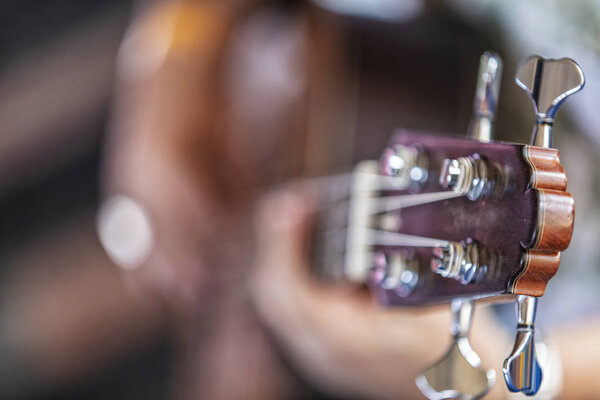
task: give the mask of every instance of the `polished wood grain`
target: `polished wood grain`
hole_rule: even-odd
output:
[[[567,178],[563,167],[560,162],[558,150],[551,148],[545,148],[534,146],[525,146],[523,153],[525,159],[528,163],[532,171],[530,183],[530,187],[536,189],[549,189],[565,191],[567,187]]]
[[[560,252],[550,252],[532,250],[525,252],[523,268],[512,284],[511,291],[516,294],[536,296],[543,296],[546,286],[549,281],[557,272],[560,262]]]
[[[530,247],[534,249],[548,251],[564,251],[570,243],[574,225],[574,201],[572,196],[568,193],[561,191],[542,189],[544,190],[536,190],[538,198],[538,221],[533,243]]]
[[[511,284],[511,291],[515,294],[542,296],[548,282],[554,275],[558,269],[560,261],[560,251],[564,251],[570,243],[574,226],[574,198],[566,192],[567,182],[566,174],[560,162],[558,151],[554,149],[542,148],[534,146],[525,146],[523,153],[525,159],[531,167],[530,191],[536,192],[537,198],[537,224],[532,240],[527,246],[530,250],[526,251],[523,260],[523,267],[521,271],[513,280]]]

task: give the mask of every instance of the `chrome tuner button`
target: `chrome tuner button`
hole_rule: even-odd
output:
[[[535,346],[535,329],[534,325],[537,308],[537,298],[522,295],[518,297],[517,307],[518,325],[514,348],[508,358],[504,361],[503,368],[503,373],[508,389],[513,392],[521,392],[529,396],[535,395],[538,391],[541,385],[542,377],[542,371],[536,355]]]
[[[467,196],[470,200],[474,201],[486,197],[491,194],[494,188],[494,180],[491,179],[492,171],[487,162],[481,158],[476,154],[466,157],[461,157],[454,159],[443,159],[440,175],[439,183],[442,187],[447,188]]]
[[[402,297],[408,296],[414,289],[418,282],[418,265],[416,257],[408,257],[398,252],[387,253],[385,252],[376,252],[374,255],[373,281],[386,290],[393,290]]]
[[[583,72],[577,63],[570,58],[548,59],[535,55],[526,58],[518,64],[515,80],[518,86],[526,91],[533,103],[537,119],[532,134],[531,145],[543,147],[552,147],[552,127],[557,110],[567,97],[579,91],[584,87],[585,79]]]
[[[386,175],[398,178],[407,186],[411,185],[420,184],[426,181],[428,177],[428,164],[426,156],[422,152],[415,148],[401,145],[396,145],[385,150],[380,160],[382,171]]]
[[[495,371],[484,368],[480,358],[471,346],[468,339],[474,306],[471,300],[457,298],[452,301],[451,308],[453,317],[450,331],[451,335],[451,343],[449,348],[441,359],[421,373],[416,379],[417,386],[426,397],[431,400],[452,399],[473,400],[483,398],[494,385],[496,378]]]
[[[432,253],[431,264],[432,271],[446,278],[454,279],[465,285],[475,282],[481,279],[489,273],[495,262],[494,253],[476,242],[470,240],[463,243],[451,242],[446,246],[434,248]]]

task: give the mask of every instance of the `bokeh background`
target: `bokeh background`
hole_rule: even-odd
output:
[[[0,6],[0,399],[176,399],[174,388],[179,384],[178,335],[173,333],[177,313],[162,301],[139,297],[123,277],[122,270],[106,255],[96,232],[97,213],[105,195],[105,173],[109,132],[122,104],[116,101],[122,82],[119,81],[117,66],[127,48],[121,45],[132,23],[163,4],[159,1],[92,0],[4,0]],[[514,67],[520,58],[530,53],[542,53],[550,57],[573,56],[583,67],[589,81],[585,92],[567,105],[558,128],[570,136],[556,136],[570,177],[570,190],[578,201],[576,233],[571,249],[565,255],[563,267],[552,290],[564,294],[543,300],[547,311],[541,310],[553,324],[598,311],[600,291],[595,290],[599,281],[596,245],[600,216],[595,198],[600,182],[595,171],[598,159],[600,113],[594,111],[600,93],[600,2],[518,1],[417,1],[315,0],[314,3],[301,1],[256,1],[253,7],[271,14],[253,19],[255,41],[241,42],[258,59],[277,58],[291,45],[267,40],[279,34],[277,20],[285,27],[288,15],[306,9],[333,20],[342,35],[349,56],[340,63],[353,66],[343,71],[360,74],[360,88],[347,98],[356,103],[340,105],[330,112],[360,114],[344,119],[363,138],[352,156],[336,164],[345,166],[350,159],[376,158],[392,129],[398,127],[463,134],[469,123],[478,57],[486,48],[498,51],[505,58],[505,76],[500,101],[497,131],[503,140],[526,141],[534,119],[529,100],[513,84]],[[333,142],[314,151],[317,159],[330,150],[333,153],[349,143]],[[323,91],[311,104],[340,98]],[[253,65],[234,63],[235,77]],[[293,82],[294,74],[265,77]],[[281,183],[285,174],[272,174],[271,182]],[[562,299],[577,296],[577,308]],[[268,23],[271,31],[258,31],[256,28]],[[273,51],[262,53],[261,40]],[[129,60],[145,55],[128,54]],[[324,171],[320,166],[309,176]]]
[[[166,398],[170,363],[169,339],[164,330],[160,312],[134,301],[115,267],[106,256],[97,238],[95,222],[99,199],[99,164],[102,138],[106,128],[114,84],[116,55],[125,31],[132,18],[133,2],[127,1],[5,1],[0,6],[0,119],[1,221],[0,358],[0,398],[61,399]]]

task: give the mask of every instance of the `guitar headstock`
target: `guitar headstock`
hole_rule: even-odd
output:
[[[583,87],[584,79],[580,67],[571,59],[547,60],[537,56],[527,58],[519,65],[516,80],[532,99],[537,117],[531,145],[496,142],[490,142],[499,89],[501,61],[495,54],[487,53],[482,57],[469,139],[400,130],[394,133],[379,162],[371,161],[360,164],[355,171],[350,207],[345,274],[352,280],[366,282],[377,299],[387,306],[410,306],[452,302],[458,328],[453,328],[454,345],[467,340],[463,322],[468,327],[474,299],[518,299],[519,325],[515,349],[504,364],[504,373],[509,389],[531,395],[538,391],[541,379],[541,370],[535,356],[533,339],[536,298],[543,295],[547,284],[559,267],[561,251],[566,249],[572,237],[574,218],[574,200],[567,190],[567,179],[556,149],[551,148],[553,120],[560,103]],[[464,343],[416,380],[427,397],[435,398],[455,384],[446,371],[458,357],[468,361],[464,367],[479,372],[478,384],[472,387],[472,393],[460,393],[468,398],[482,397],[493,383],[493,371],[480,370],[478,358],[463,352],[472,350]]]
[[[375,258],[374,268],[370,270],[369,282],[378,298],[387,305],[416,305],[445,302],[457,297],[483,298],[504,295],[543,295],[546,284],[557,270],[560,258],[559,253],[568,246],[573,229],[574,205],[571,195],[566,192],[566,176],[555,149],[505,143],[485,143],[474,140],[403,131],[395,133],[381,160],[380,171],[382,176],[395,177],[406,171],[394,170],[390,165],[405,163],[408,175],[413,168],[420,168],[407,159],[398,160],[403,154],[413,153],[427,165],[427,171],[412,173],[419,177],[427,175],[426,179],[412,180],[410,176],[399,178],[409,182],[406,188],[398,190],[373,191],[364,206],[371,212],[370,219],[371,250]],[[378,177],[366,175],[363,179],[376,181]],[[414,275],[409,281],[407,271]]]

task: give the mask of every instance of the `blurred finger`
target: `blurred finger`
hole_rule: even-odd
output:
[[[311,221],[310,198],[296,191],[286,190],[269,195],[260,203],[255,223],[258,236],[258,252],[264,259],[263,268],[274,268],[276,264],[286,262],[292,267],[296,268],[296,273],[304,270],[301,265],[306,259],[308,237]]]

